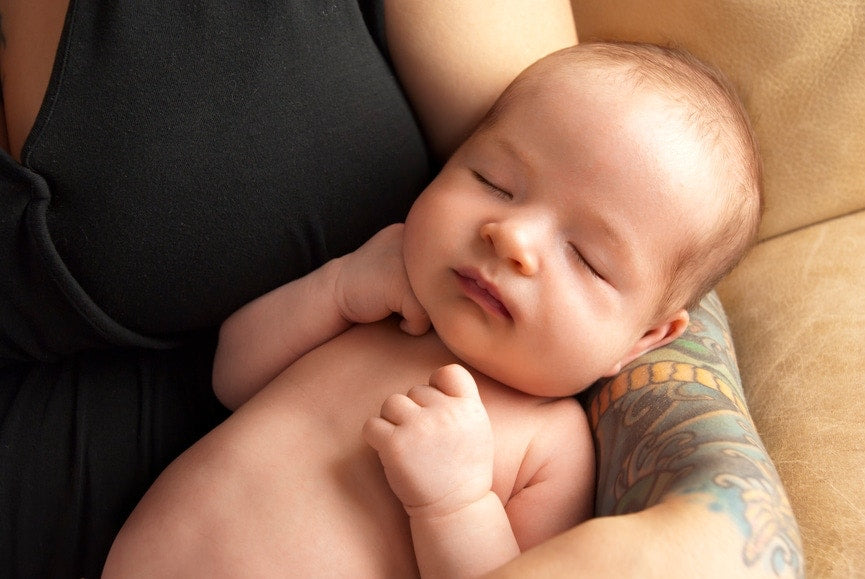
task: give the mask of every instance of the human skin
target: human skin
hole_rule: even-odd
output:
[[[748,475],[770,491],[761,509],[766,525],[775,529],[778,541],[788,545],[791,575],[803,574],[801,540],[775,469],[759,442],[748,443],[749,452],[746,458],[734,458],[718,451],[759,439],[746,410],[730,341],[717,338],[704,328],[724,330],[720,308],[712,299],[696,311],[702,323],[688,331],[684,343],[713,344],[719,354],[710,360],[691,358],[689,347],[665,348],[664,360],[652,362],[649,367],[685,356],[690,366],[703,368],[732,385],[734,404],[717,390],[693,381],[692,386],[705,394],[684,401],[673,391],[679,382],[664,382],[651,406],[643,409],[644,416],[657,418],[637,425],[630,420],[633,403],[642,399],[640,390],[618,394],[616,379],[603,383],[593,393],[593,400],[614,400],[616,404],[602,404],[603,411],[591,427],[605,450],[600,455],[601,480],[622,480],[624,487],[601,485],[598,490],[598,515],[632,514],[627,517],[606,518],[601,525],[581,526],[559,540],[518,559],[503,571],[525,576],[526,570],[550,576],[573,576],[576,570],[648,576],[657,568],[659,576],[707,570],[703,561],[712,560],[719,573],[737,577],[746,573],[774,576],[775,547],[750,548],[759,537],[758,527],[748,523],[744,488],[736,492],[741,501],[717,501],[730,493],[716,481],[726,477]],[[424,0],[387,0],[386,5],[389,46],[404,85],[434,148],[444,159],[466,135],[502,89],[526,65],[554,49],[573,44],[576,39],[569,2],[428,2]],[[7,149],[16,159],[38,111],[48,80],[68,1],[64,0],[33,0],[26,2],[0,1],[5,43],[0,49],[4,99],[0,106],[8,126]],[[662,484],[669,477],[659,455],[641,456],[645,441],[662,439],[684,427],[694,434],[676,468],[688,473],[686,482],[669,487]],[[620,477],[637,457],[644,468],[641,478]],[[682,501],[694,487],[705,492],[704,501]],[[667,504],[674,504],[683,517],[664,519]],[[609,544],[616,544],[615,557],[607,557]],[[693,561],[692,553],[700,553],[701,561]]]
[[[624,373],[597,386],[591,393],[591,415],[599,458],[598,519],[587,522],[515,559],[493,576],[522,576],[538,572],[552,576],[598,575],[691,576],[697,571],[714,576],[802,576],[801,538],[782,485],[748,415],[735,367],[730,338],[717,297],[709,296],[695,311],[698,318],[684,339],[634,362]],[[628,545],[622,552],[611,553],[609,545]]]
[[[586,399],[598,454],[597,517],[525,553],[488,576],[498,578],[520,578],[537,574],[547,577],[639,576],[644,577],[805,577],[802,544],[798,526],[780,480],[749,415],[734,363],[731,338],[718,297],[712,294],[691,312],[692,326],[679,340],[636,360],[619,375],[592,388]],[[613,554],[610,544],[628,546]]]
[[[590,502],[573,494],[592,485],[590,447],[570,461],[568,450],[580,437],[562,414],[576,409],[572,395],[643,351],[676,338],[688,317],[682,311],[656,320],[654,313],[666,280],[664,265],[690,233],[681,223],[687,213],[695,226],[712,215],[709,202],[691,206],[697,183],[676,187],[684,178],[657,149],[670,146],[667,134],[659,142],[657,127],[666,123],[665,106],[637,91],[617,91],[541,64],[524,73],[534,80],[464,145],[417,201],[405,226],[385,229],[358,251],[245,306],[223,326],[214,374],[218,394],[234,406],[249,397],[248,387],[277,368],[288,368],[163,474],[127,522],[112,551],[105,573],[183,573],[213,564],[212,572],[239,569],[267,574],[269,568],[302,574],[350,569],[352,573],[410,574],[412,549],[422,576],[478,576],[585,518]],[[355,476],[355,484],[377,500],[369,510],[358,505],[344,513],[345,500],[354,494],[341,485],[341,463],[370,474],[369,454],[357,448],[359,423],[365,440],[378,451],[388,483],[408,515],[411,542],[393,512],[380,476]],[[377,327],[344,329],[350,321],[372,322],[396,309],[406,317],[405,328],[421,334],[420,304],[438,332],[398,342]],[[672,238],[663,219],[656,227],[631,228],[644,206],[664,192],[667,219],[679,222],[679,239]],[[262,454],[285,482],[307,477],[318,483],[306,492],[284,493],[284,484],[263,487],[255,470]],[[244,447],[251,429],[258,431],[250,457],[224,460],[222,448]],[[448,360],[483,368],[486,375],[449,365],[432,371],[427,384],[405,388]],[[349,559],[323,555],[322,544],[354,545]],[[603,163],[605,197],[590,176]],[[273,547],[268,537],[292,537],[290,550]],[[645,159],[646,166],[630,167],[616,157]],[[399,359],[392,372],[382,372],[382,358]],[[390,553],[375,549],[376,536],[391,546]],[[222,475],[199,486],[217,464]],[[280,430],[260,433],[260,425],[272,423]],[[315,433],[300,445],[293,442],[303,432]],[[483,174],[516,192],[506,194]],[[626,207],[605,202],[617,194]],[[258,504],[271,513],[267,518],[255,511]],[[342,401],[346,382],[354,394]],[[254,553],[235,545],[256,545]],[[575,358],[574,345],[587,349]]]
[[[445,344],[465,361],[521,391],[543,396],[570,396],[594,382],[601,373],[614,374],[637,355],[677,338],[689,318],[682,309],[657,315],[657,304],[668,282],[663,266],[693,232],[688,228],[709,226],[718,210],[711,166],[695,156],[669,155],[699,148],[686,146],[690,132],[684,130],[678,140],[670,135],[667,103],[641,91],[628,91],[601,81],[591,82],[572,70],[562,77],[547,59],[525,73],[529,79],[543,78],[514,97],[455,154],[412,208],[406,224],[404,251],[410,284]],[[447,493],[430,492],[429,472],[437,472],[436,463],[422,460],[437,448],[455,448],[435,430],[431,436],[410,423],[416,416],[431,413],[426,400],[415,401],[409,400],[383,407],[381,417],[366,423],[364,436],[379,452],[391,486],[410,514],[413,540],[419,561],[464,561],[461,565],[434,568],[430,575],[457,576],[479,552],[476,544],[451,539],[463,536],[460,525],[443,526],[444,514],[459,513],[471,505],[480,510],[485,487],[447,489]],[[659,206],[653,226],[645,224],[645,207]],[[598,187],[598,166],[604,187]],[[434,529],[424,520],[435,518]],[[493,516],[476,519],[488,523]]]
[[[239,411],[172,465],[147,494],[117,538],[105,574],[199,572],[203,560],[216,571],[312,573],[349,569],[360,574],[411,575],[412,551],[422,576],[469,577],[487,572],[586,517],[590,500],[573,496],[577,479],[590,488],[593,457],[587,445],[568,460],[582,426],[566,418],[577,410],[572,395],[646,350],[677,338],[688,318],[682,310],[656,317],[668,261],[691,234],[683,217],[695,228],[710,220],[718,208],[696,198],[695,192],[714,193],[697,172],[685,172],[662,153],[671,147],[665,104],[639,90],[590,81],[579,73],[557,74],[563,58],[554,56],[525,71],[522,89],[456,153],[416,202],[405,225],[385,229],[359,250],[248,304],[224,324],[213,375],[218,395]],[[373,322],[395,310],[405,317],[404,329],[422,335],[427,313],[437,333],[398,342],[377,327],[344,329],[352,322]],[[370,456],[357,447],[360,422],[364,439],[378,452],[388,484],[408,516],[411,541],[369,464]],[[358,487],[377,499],[369,510],[357,505],[345,512],[345,498],[354,495],[336,475],[349,463]],[[222,449],[244,447],[252,431],[272,422],[277,430],[257,434],[247,459]],[[283,484],[262,487],[257,470],[263,455]],[[637,226],[645,205],[662,198],[655,227]],[[349,558],[323,557],[322,544],[354,545]],[[303,489],[297,477],[318,481],[306,492],[285,493],[285,480]],[[258,396],[255,383],[287,366]],[[275,548],[269,537],[292,537],[291,548]],[[468,362],[484,372],[469,374],[448,361]],[[383,357],[400,360],[391,371],[382,371]],[[375,536],[392,547],[387,553],[375,548]],[[428,384],[405,388],[431,371]],[[294,442],[304,432],[315,433],[300,445]],[[342,401],[346,382],[354,394]],[[199,482],[219,469],[220,477]],[[621,160],[642,159],[635,167]]]
[[[377,415],[390,394],[439,382],[438,369],[458,361],[431,332],[419,337],[408,336],[392,321],[355,326],[297,361],[228,419],[169,466],[145,496],[118,536],[105,568],[105,576],[295,576],[349,574],[360,576],[403,577],[418,575],[406,511],[390,489],[376,452],[360,436],[367,417]],[[478,374],[475,396],[454,397],[454,402],[483,402],[481,418],[488,418],[486,438],[476,433],[473,421],[460,421],[466,453],[449,446],[446,451],[475,463],[497,465],[489,470],[491,495],[483,502],[491,508],[482,515],[488,526],[470,526],[485,541],[501,537],[488,532],[504,520],[509,538],[480,553],[496,557],[471,575],[491,570],[529,546],[569,528],[590,514],[594,476],[592,451],[585,417],[573,399],[551,404],[504,387]]]
[[[681,307],[658,315],[658,303],[670,282],[665,268],[694,232],[710,227],[721,209],[711,162],[704,160],[686,131],[671,127],[665,99],[653,91],[631,90],[622,79],[565,69],[566,56],[554,55],[527,69],[516,93],[492,123],[481,128],[457,152],[413,205],[406,222],[406,266],[413,289],[445,343],[470,365],[524,391],[543,396],[570,396],[602,377],[613,375],[638,355],[675,339],[687,326],[688,315]],[[495,310],[460,307],[463,283],[489,290]],[[494,352],[496,356],[477,356],[477,352]]]

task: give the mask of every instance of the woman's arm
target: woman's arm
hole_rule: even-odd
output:
[[[0,9],[0,148],[4,151],[9,152],[8,134],[7,133],[5,109],[2,92],[3,80],[3,70],[2,66],[6,42],[3,32],[3,11]]]
[[[550,52],[576,43],[576,32],[570,2],[566,0],[499,0],[495,2],[484,0],[384,0],[387,43],[397,72],[435,154],[443,161],[462,142],[508,84],[527,66]]]
[[[715,297],[694,313],[694,326],[683,338],[634,362],[622,375],[595,388],[591,394],[592,424],[598,448],[599,483],[596,514],[600,516],[518,557],[498,573],[502,576],[597,574],[651,576],[653,571],[662,576],[719,574],[726,577],[753,574],[802,576],[803,568],[801,540],[781,483],[746,411],[724,317]],[[577,41],[569,2],[557,0],[484,2],[464,1],[385,0],[386,30],[391,57],[435,152],[443,159],[460,143],[511,79],[536,58]]]
[[[639,576],[800,577],[804,575],[802,546],[798,528],[776,471],[762,444],[746,409],[724,314],[716,296],[712,295],[693,313],[691,328],[681,339],[632,363],[623,373],[590,392],[589,411],[599,459],[596,518],[527,553],[499,571],[498,576],[524,577],[527,570],[545,576]]]
[[[5,113],[5,109],[3,104],[2,97],[0,97],[0,148],[4,151],[9,152],[9,146],[7,133]]]

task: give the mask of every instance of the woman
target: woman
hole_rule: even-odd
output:
[[[214,327],[240,304],[352,248],[387,223],[400,220],[436,164],[460,142],[506,84],[532,60],[576,40],[568,1],[496,2],[388,0],[381,5],[363,2],[245,2],[86,3],[73,0],[0,2],[4,39],[0,61],[3,88],[2,179],[0,394],[0,511],[3,568],[17,575],[97,575],[114,534],[149,483],[167,463],[225,416],[212,396],[209,383]],[[768,573],[779,561],[787,572],[800,563],[794,523],[785,519],[783,491],[743,409],[740,391],[690,380],[690,390],[642,388],[639,360],[634,369],[596,391],[592,403],[599,457],[598,514],[634,513],[591,521],[515,560],[503,573],[525,569],[622,573],[714,568]],[[707,328],[689,343],[723,344],[723,321],[697,313]],[[729,352],[702,349],[705,364],[717,363],[721,380],[735,374]],[[775,530],[768,534],[749,520],[754,487],[763,490],[762,512]],[[673,353],[698,350],[680,345]]]

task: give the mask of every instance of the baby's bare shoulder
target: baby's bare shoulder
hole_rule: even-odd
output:
[[[551,428],[574,429],[581,430],[588,426],[586,413],[577,399],[573,397],[564,397],[566,398],[538,399],[531,412],[535,420],[542,420],[542,427],[545,431]]]
[[[586,412],[578,401],[572,397],[553,399],[544,399],[521,394],[493,401],[487,406],[495,429],[500,432],[505,431],[510,435],[519,432],[525,448],[522,467],[523,473],[537,471],[547,467],[552,462],[563,464],[570,463],[585,464],[586,457],[594,455],[592,436]]]
[[[580,454],[588,447],[592,446],[591,433],[586,413],[580,403],[573,396],[541,402],[536,408],[537,428],[533,442],[533,446],[538,450],[542,449],[557,455],[561,455],[567,446],[576,446]]]
[[[593,506],[595,474],[594,446],[587,417],[580,404],[573,397],[547,401],[537,405],[531,441],[521,463],[511,497],[505,505],[513,528],[523,549],[537,544],[591,517]]]

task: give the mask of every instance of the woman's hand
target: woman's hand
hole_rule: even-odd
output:
[[[407,334],[421,335],[429,330],[430,322],[428,315],[417,299],[410,285],[405,268],[403,254],[403,224],[394,224],[380,231],[357,250],[335,261],[339,269],[334,286],[334,298],[341,314],[347,321],[354,323],[371,323],[385,318],[395,312],[404,318],[400,326]]]

